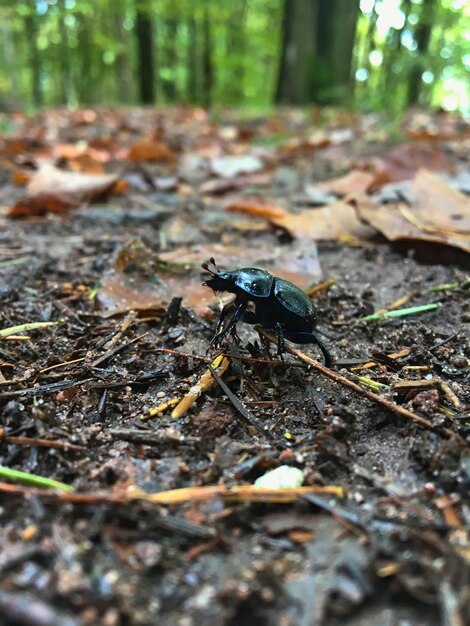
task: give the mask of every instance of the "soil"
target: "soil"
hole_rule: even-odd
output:
[[[122,214],[128,200],[122,199],[105,208],[79,210],[18,220],[1,218],[0,249],[11,253],[0,259],[1,326],[6,327],[37,321],[58,321],[56,326],[26,332],[30,340],[3,340],[0,344],[1,465],[67,483],[78,493],[101,495],[103,500],[61,500],[59,493],[11,484],[1,493],[0,616],[1,624],[82,625],[278,624],[284,626],[398,624],[463,626],[470,611],[470,508],[469,504],[470,302],[465,258],[444,264],[437,248],[425,257],[418,246],[399,249],[380,239],[354,248],[335,241],[316,244],[323,280],[333,279],[336,284],[314,295],[322,337],[336,359],[332,369],[352,380],[364,376],[384,385],[377,393],[428,421],[430,428],[418,425],[328,378],[288,354],[274,366],[256,360],[278,360],[275,347],[268,348],[251,326],[239,324],[240,345],[234,341],[224,348],[255,360],[235,361],[224,379],[242,404],[241,413],[219,385],[211,386],[179,420],[168,411],[144,422],[139,418],[153,407],[187,392],[206,369],[204,360],[217,313],[188,306],[176,280],[171,294],[184,300],[168,314],[168,297],[159,310],[140,310],[123,330],[126,313],[108,316],[96,296],[103,279],[115,270],[117,256],[130,241],[140,241],[155,256],[162,250],[161,229],[184,206],[197,232],[200,207],[169,192],[159,192],[158,203],[170,212],[151,220],[145,212]],[[281,464],[302,469],[305,485],[343,487],[345,498],[308,493],[290,503],[228,502],[220,498],[163,506],[123,497],[131,489],[151,494],[184,487],[249,484]],[[359,319],[410,295],[408,306],[439,302],[438,309],[372,324],[358,323]],[[243,241],[289,249],[297,244],[283,233],[272,229],[240,237],[240,261],[243,265]],[[61,442],[62,449],[26,442],[14,437]],[[361,371],[352,369],[376,358],[380,365]],[[263,426],[260,432],[245,422],[247,413]],[[301,347],[305,353],[322,360],[314,345]],[[224,242],[223,232],[211,232],[209,242]],[[393,385],[420,380],[403,391]],[[402,357],[383,358],[404,351]]]

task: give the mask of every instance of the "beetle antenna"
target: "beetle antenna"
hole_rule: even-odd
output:
[[[202,268],[206,271],[215,276],[218,274],[218,269],[213,258],[211,257],[208,262],[206,262],[202,263]]]

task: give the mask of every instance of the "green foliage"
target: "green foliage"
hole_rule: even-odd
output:
[[[136,42],[135,19],[137,9],[145,12],[153,19],[155,35],[157,103],[166,104],[181,101],[199,104],[266,107],[273,101],[280,63],[284,0],[96,0],[32,0],[15,2],[0,0],[0,108],[66,104],[137,104],[139,65]],[[413,75],[418,75],[419,104],[469,110],[470,106],[466,77],[470,55],[463,35],[470,18],[469,10],[463,0],[362,0],[354,53],[355,93],[356,104],[363,110],[382,109],[398,112],[408,104]],[[424,19],[424,4],[435,2],[429,46],[418,54],[416,47],[417,28]],[[391,18],[387,27],[384,17],[392,7],[396,19]],[[321,76],[316,74],[314,83],[321,82]]]

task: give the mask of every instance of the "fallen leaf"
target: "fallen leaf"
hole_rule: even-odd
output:
[[[165,143],[148,139],[141,139],[132,145],[128,151],[127,158],[129,161],[138,162],[152,161],[172,163],[176,161],[176,155]]]
[[[217,195],[221,195],[230,191],[241,188],[266,186],[270,184],[272,177],[270,174],[252,174],[254,175],[237,176],[239,177],[228,179],[215,179],[204,182],[199,188],[199,192],[203,194]]]
[[[288,533],[288,537],[291,542],[299,544],[311,542],[315,534],[311,531],[299,529],[300,530],[293,530]]]
[[[470,240],[468,238],[463,238],[448,236],[444,237],[436,234],[431,234],[421,230],[410,222],[404,215],[402,210],[409,211],[409,206],[402,204],[396,205],[386,205],[379,207],[360,207],[358,211],[361,219],[372,225],[390,241],[414,242],[419,241],[430,243],[442,244],[461,249],[466,252],[470,253]]]
[[[311,135],[306,138],[293,138],[286,142],[281,147],[281,153],[287,156],[292,156],[303,155],[317,149],[327,147],[331,142],[331,137],[325,131],[321,130],[311,134]]]
[[[373,185],[374,190],[387,183],[411,179],[415,176],[416,172],[420,169],[426,169],[432,171],[438,171],[450,173],[454,173],[454,168],[448,157],[439,149],[435,146],[421,143],[406,143],[395,147],[380,157],[372,160],[372,164],[375,171],[375,179]]]
[[[335,195],[315,185],[308,183],[304,186],[305,199],[306,203],[313,206],[322,206],[336,202],[337,198]]]
[[[70,169],[76,172],[79,172],[91,174],[97,174],[99,175],[106,174],[105,168],[102,162],[98,160],[89,154],[83,153],[67,161]]]
[[[245,174],[257,172],[263,168],[263,164],[260,159],[251,155],[245,155],[243,156],[235,156],[215,157],[210,160],[210,167],[212,172],[216,175],[220,177],[229,179],[234,178],[240,174]]]
[[[413,186],[413,201],[411,209],[405,216],[412,215],[412,219],[408,218],[423,231],[454,235],[465,235],[470,236],[470,200],[465,195],[454,189],[442,178],[426,170],[420,170],[415,178]]]
[[[13,174],[12,179],[12,183],[17,186],[25,186],[29,183],[31,179],[31,175],[30,173],[23,170],[16,170]]]
[[[376,236],[376,231],[359,219],[356,207],[350,203],[343,200],[321,208],[308,209],[295,214],[286,212],[283,216],[269,218],[270,222],[284,229],[295,239],[319,241],[324,240],[337,240],[354,245],[365,241],[369,241]],[[361,198],[358,203],[369,204],[366,198]]]
[[[202,262],[207,261],[210,257],[214,257],[219,267],[230,269],[242,267],[259,267],[294,283],[300,287],[305,288],[322,278],[322,274],[316,247],[312,241],[305,241],[274,248],[270,247],[250,246],[239,247],[216,244],[185,252],[181,248],[170,252],[160,253],[159,258],[169,263],[177,263],[182,267],[187,267],[185,274],[187,275],[190,268],[198,272],[196,276],[200,286],[199,270]],[[186,303],[188,297],[194,308],[199,309],[201,303],[208,303],[216,300],[213,295],[209,298],[210,290],[203,286],[203,298],[199,292],[184,291]]]
[[[403,124],[404,131],[411,139],[420,140],[447,140],[461,140],[466,134],[468,137],[468,127],[463,126],[461,118],[458,114],[452,112],[442,111],[436,111],[413,110],[409,111]]]
[[[14,206],[9,209],[6,216],[13,218],[26,217],[42,215],[46,213],[62,213],[74,208],[72,204],[63,201],[50,194],[40,194],[33,198],[26,198],[17,202]]]
[[[161,290],[148,283],[143,282],[139,283],[132,278],[123,273],[118,272],[103,279],[97,297],[97,299],[103,310],[103,317],[109,317],[130,311],[153,311],[161,313],[165,310],[163,303],[166,297],[162,294]]]
[[[117,174],[105,175],[93,175],[61,170],[46,162],[32,177],[27,188],[27,198],[21,200],[10,209],[8,217],[15,217],[33,215],[39,215],[49,212],[60,213],[80,204],[111,193],[118,180]]]
[[[267,219],[282,218],[289,214],[286,210],[279,206],[267,204],[254,200],[236,200],[238,201],[233,201],[226,205],[225,209],[231,212],[247,214],[254,217],[259,217]]]
[[[346,175],[342,177],[323,182],[319,182],[316,186],[320,189],[334,193],[340,196],[344,196],[353,193],[366,193],[374,181],[374,176],[370,173],[359,170],[353,170]]]
[[[448,245],[470,253],[470,202],[467,197],[449,186],[443,179],[426,171],[420,171],[416,177],[412,191],[413,201],[411,205],[404,203],[382,205],[376,208],[370,204],[363,204],[358,207],[358,213],[361,218],[379,231],[390,241],[420,241]]]

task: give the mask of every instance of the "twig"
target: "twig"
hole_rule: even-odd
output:
[[[306,295],[310,297],[313,295],[322,291],[326,291],[327,290],[332,286],[336,284],[336,280],[332,279],[329,279],[319,284],[313,286],[305,290]]]
[[[85,447],[54,440],[38,439],[20,436],[11,436],[7,435],[4,429],[0,427],[0,440],[10,444],[41,447],[58,449],[73,452],[82,452],[87,451]]]
[[[145,332],[126,343],[118,346],[115,346],[109,349],[100,357],[91,363],[91,367],[96,367],[117,354],[119,352],[127,348],[133,344],[137,342],[148,334],[148,332]]]
[[[305,368],[305,366],[299,363],[282,361],[278,359],[277,360],[271,359],[263,359],[255,357],[238,355],[224,352],[220,355],[228,358],[242,361],[263,364],[273,366],[296,367]],[[163,353],[188,359],[193,359],[209,363],[211,363],[213,359],[210,357],[187,353],[167,348],[156,348],[154,351],[158,353]]]
[[[211,364],[209,364],[209,367],[198,380],[196,384],[192,386],[190,390],[183,397],[173,410],[171,416],[174,419],[180,419],[200,396],[203,393],[215,383],[214,372],[215,370],[211,368]],[[222,375],[228,368],[231,362],[227,358],[219,355],[213,360],[212,364]]]
[[[343,487],[332,485],[320,485],[290,488],[271,489],[249,485],[240,485],[228,487],[222,485],[189,487],[147,494],[141,492],[118,495],[97,492],[85,493],[72,493],[56,491],[46,491],[0,482],[0,492],[18,496],[30,496],[35,495],[47,500],[76,504],[93,505],[99,504],[108,505],[125,505],[137,501],[166,506],[182,504],[189,502],[201,502],[210,500],[218,497],[227,502],[255,502],[278,503],[293,503],[305,494],[318,493],[343,498],[345,494]]]
[[[111,350],[118,342],[137,317],[136,311],[130,311],[123,320],[118,331],[104,346],[104,349],[107,351]]]
[[[369,400],[402,417],[409,421],[416,423],[430,430],[443,434],[447,438],[454,439],[463,445],[467,445],[467,441],[448,428],[435,427],[429,420],[417,415],[406,409],[397,405],[383,397],[364,388],[327,367],[307,355],[301,351],[286,344],[286,350],[297,358],[310,365],[315,369],[334,381],[369,399]],[[277,345],[277,338],[261,327],[257,327],[257,330],[273,344]]]
[[[208,367],[216,381],[224,392],[228,397],[234,406],[248,424],[256,429],[261,434],[273,440],[272,432],[267,429],[263,428],[257,419],[248,408],[244,406],[240,400],[235,395],[212,367],[209,365]]]
[[[54,369],[65,367],[65,366],[82,362],[86,360],[86,357],[81,357],[83,358],[80,358],[69,361],[62,362],[48,367],[43,369],[38,372],[38,374],[43,374],[50,371]]]
[[[126,441],[132,443],[148,445],[169,445],[173,444],[193,446],[201,442],[201,438],[192,436],[182,435],[172,429],[172,433],[170,434],[164,430],[152,431],[133,429],[110,429],[105,432],[114,439]]]
[[[77,381],[70,380],[34,387],[27,388],[14,391],[0,392],[0,399],[7,399],[24,395],[34,395],[44,393],[51,393],[93,381],[93,378],[89,378]]]

